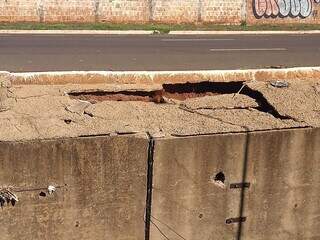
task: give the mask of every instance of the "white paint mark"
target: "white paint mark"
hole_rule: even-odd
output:
[[[287,49],[285,48],[240,48],[236,49],[210,49],[210,51],[218,52],[229,51],[287,51]]]
[[[199,41],[232,41],[236,39],[161,39],[161,41],[166,42],[191,42],[196,41],[194,42]]]

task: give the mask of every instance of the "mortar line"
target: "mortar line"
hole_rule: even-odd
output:
[[[152,196],[153,176],[153,172],[154,152],[154,148],[155,142],[152,136],[148,133],[147,132],[149,140],[148,151],[148,161],[147,168],[148,166],[147,173],[147,189],[146,204],[145,223],[145,240],[150,240],[150,225],[151,221],[152,201]]]

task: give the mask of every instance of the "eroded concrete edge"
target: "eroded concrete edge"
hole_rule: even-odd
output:
[[[281,102],[277,101],[270,101],[274,95],[268,96],[264,88],[268,88],[270,80],[287,80],[300,82],[298,88],[293,88],[293,92],[300,91],[299,86],[305,84],[306,86],[313,82],[318,82],[319,68],[315,67],[313,68],[270,69],[255,70],[215,71],[195,71],[173,72],[58,72],[36,73],[16,73],[2,72],[2,85],[0,90],[5,94],[1,94],[6,98],[1,100],[1,107],[5,108],[7,98],[9,101],[10,89],[9,85],[15,85],[19,88],[25,86],[33,89],[36,85],[50,89],[53,88],[59,88],[59,92],[63,91],[66,95],[74,88],[85,91],[90,88],[106,91],[113,86],[117,86],[116,92],[120,89],[132,91],[136,91],[136,89],[143,89],[143,91],[149,91],[156,86],[156,90],[162,89],[165,84],[188,83],[201,83],[205,81],[213,83],[230,83],[239,85],[239,92],[246,90],[251,97],[267,106],[266,113],[270,113],[276,118],[290,120],[298,124],[291,124],[290,128],[304,127],[316,127],[319,125],[312,123],[307,123],[299,118],[292,115],[288,111],[288,107],[295,107],[297,99],[293,98],[295,104],[283,107]],[[213,119],[219,120],[222,124],[227,122],[211,116],[210,114],[203,113],[193,109],[183,105],[180,107],[181,111],[186,111]],[[289,128],[289,126],[278,127],[272,126],[262,129],[265,130],[275,130]],[[275,88],[271,91],[277,96],[286,94]],[[258,128],[254,129],[244,128],[240,132],[249,132],[262,130]],[[172,137],[195,136],[199,134],[192,134],[188,135],[184,134],[180,135],[171,134]],[[227,133],[233,133],[238,132],[233,128]],[[100,131],[99,134],[103,133],[107,135],[113,133]],[[226,131],[220,132],[218,131],[214,134],[225,133]],[[313,119],[315,114],[309,114]],[[316,99],[309,96],[309,100]],[[209,135],[212,133],[209,132],[203,135]],[[240,89],[241,85],[246,87]],[[279,112],[278,109],[285,109]],[[254,86],[250,86],[249,81]],[[258,83],[258,88],[254,87]],[[259,85],[263,86],[261,90]],[[218,110],[213,108],[209,110]],[[233,94],[238,94],[234,91]],[[32,97],[38,97],[38,95]],[[91,137],[92,135],[88,132]]]
[[[296,68],[276,69],[260,69],[238,70],[214,70],[192,71],[114,71],[81,71],[59,72],[40,72],[18,73],[10,73],[12,83],[17,85],[22,84],[38,84],[49,85],[72,84],[107,84],[111,83],[134,84],[155,84],[174,83],[197,82],[209,81],[214,82],[248,81],[285,80],[283,79],[298,80],[298,79],[309,80],[320,79],[320,67],[300,67]]]

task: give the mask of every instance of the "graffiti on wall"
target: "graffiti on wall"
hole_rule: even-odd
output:
[[[306,18],[310,16],[313,12],[313,4],[320,3],[320,0],[253,0],[253,12],[256,18],[261,18],[263,17],[268,18],[270,17],[275,18],[277,17],[284,18],[288,17],[293,18],[301,17],[299,18]]]

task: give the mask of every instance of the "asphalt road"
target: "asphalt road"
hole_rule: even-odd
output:
[[[239,69],[258,68],[274,66],[290,67],[299,66],[313,66],[320,65],[320,35],[237,35],[183,36],[160,35],[144,36],[80,35],[0,35],[0,70],[21,72],[26,71],[52,71],[75,70],[198,70],[221,69]]]

